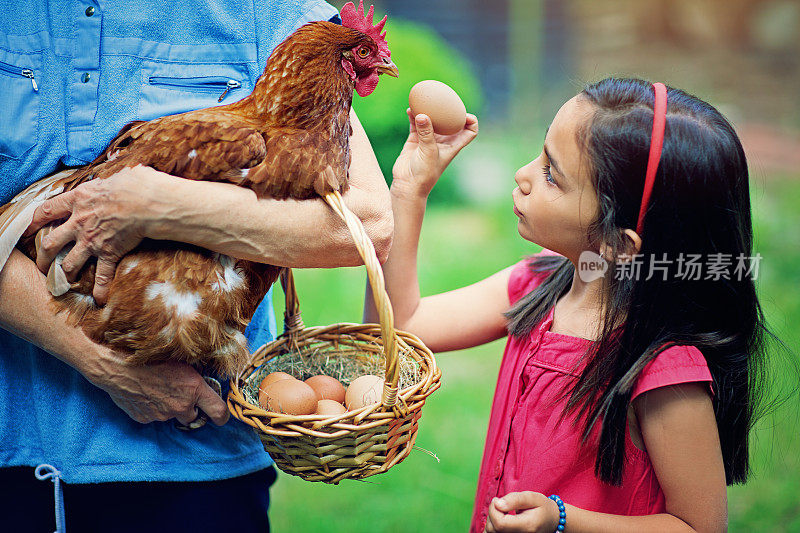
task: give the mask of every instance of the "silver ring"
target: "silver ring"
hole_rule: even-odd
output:
[[[195,406],[198,412],[197,417],[186,425],[183,424],[176,419],[175,422],[175,427],[180,430],[184,431],[188,431],[198,429],[202,427],[207,423],[208,419],[207,415],[200,409]]]

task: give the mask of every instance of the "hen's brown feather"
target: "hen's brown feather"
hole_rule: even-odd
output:
[[[107,150],[95,161],[76,172],[74,186],[88,179],[101,179],[111,176],[124,168],[139,165],[149,166],[157,170],[190,179],[214,181],[225,180],[229,171],[249,168],[263,160],[266,153],[265,138],[252,122],[234,113],[208,113],[209,110],[200,110],[206,113],[193,112],[159,118],[152,121],[128,125],[112,142]]]
[[[347,187],[347,167],[349,160],[349,144],[346,137],[339,133],[335,135],[328,131],[319,131],[276,129],[266,143],[266,153],[261,162],[240,175],[239,179],[233,174],[229,179],[242,186],[250,188],[260,197],[288,198],[304,199],[333,190],[344,191]]]

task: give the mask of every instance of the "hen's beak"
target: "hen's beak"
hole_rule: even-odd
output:
[[[398,77],[398,68],[389,58],[383,57],[382,58],[383,63],[379,64],[376,68],[379,74],[384,73],[389,75],[393,77]]]

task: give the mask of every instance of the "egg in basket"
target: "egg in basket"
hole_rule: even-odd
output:
[[[303,327],[291,270],[285,269],[281,276],[286,302],[284,334],[255,352],[246,368],[232,381],[227,403],[232,415],[254,428],[259,435],[265,448],[280,469],[309,481],[321,481],[335,484],[344,479],[361,479],[384,472],[407,457],[414,445],[422,408],[428,396],[440,386],[441,373],[430,350],[414,335],[394,329],[392,308],[384,286],[383,274],[372,244],[359,220],[347,208],[337,191],[325,196],[325,200],[345,222],[364,261],[381,324],[359,324],[343,323],[319,327]],[[359,393],[362,402],[349,403],[350,408],[339,414],[313,414],[297,415],[268,410],[259,403],[259,387],[266,376],[275,372],[284,372],[301,381],[320,374],[330,376],[348,386],[357,378],[367,375],[382,377],[383,388],[377,402],[369,403],[367,394]],[[369,385],[374,389],[376,378]]]

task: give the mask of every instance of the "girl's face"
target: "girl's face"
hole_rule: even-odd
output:
[[[527,240],[563,255],[577,264],[580,253],[585,250],[597,251],[597,245],[588,241],[588,228],[596,218],[598,206],[597,198],[584,157],[578,144],[577,135],[580,127],[588,124],[595,108],[587,101],[578,95],[565,103],[557,113],[547,132],[542,153],[535,159],[517,171],[514,178],[518,185],[512,193],[515,211],[519,218],[518,229],[521,236]]]

